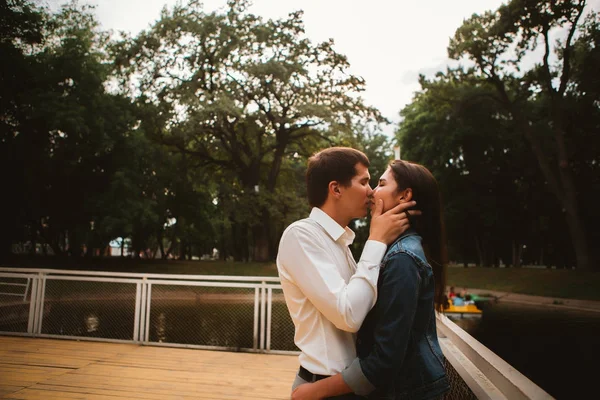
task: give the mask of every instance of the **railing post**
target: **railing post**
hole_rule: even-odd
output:
[[[31,327],[31,333],[34,335],[40,334],[41,330],[43,314],[45,291],[46,279],[44,273],[40,272],[35,279],[37,284],[36,283],[35,293],[32,292],[33,318],[33,323]]]
[[[145,323],[146,310],[147,304],[146,298],[147,294],[147,278],[143,276],[143,280],[141,284],[140,307],[139,328],[138,333],[139,337],[135,339],[141,342],[144,342]]]
[[[23,298],[24,303],[26,301],[29,290],[29,287],[31,282],[31,278],[27,278],[27,282],[25,292]]]
[[[39,278],[35,277],[34,276],[32,285],[30,302],[28,324],[27,333],[32,334],[34,333],[36,316],[37,302],[37,296],[38,298],[37,290]]]
[[[145,327],[144,341],[146,344],[149,340],[149,332],[150,318],[151,304],[151,300],[152,284],[149,282],[147,282],[146,303]]]
[[[270,287],[268,288],[267,305],[267,316],[266,339],[266,352],[270,351],[271,347],[271,334],[272,312],[272,288]]]
[[[263,351],[265,350],[265,314],[266,298],[265,300],[266,294],[266,282],[262,280],[260,290],[261,288],[261,299],[260,322],[260,350]]]
[[[259,295],[259,286],[255,286],[254,308],[253,333],[253,350],[258,350],[258,345],[259,329],[258,331],[259,325],[258,327],[259,321],[259,306],[260,302]]]
[[[38,323],[37,327],[36,334],[42,334],[42,327],[44,312],[45,295],[46,287],[47,283],[46,274],[41,275],[41,284],[39,288],[40,295],[38,301]]]
[[[136,285],[135,309],[134,317],[133,336],[133,342],[139,342],[140,323],[141,307],[142,304],[141,299],[142,287],[142,283],[138,282]]]

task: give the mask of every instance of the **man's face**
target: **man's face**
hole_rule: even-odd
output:
[[[357,163],[355,167],[356,175],[352,178],[350,186],[346,187],[340,186],[343,194],[339,206],[343,208],[344,214],[353,219],[366,217],[368,211],[371,204],[371,197],[373,191],[369,185],[370,175],[367,167],[359,163]]]

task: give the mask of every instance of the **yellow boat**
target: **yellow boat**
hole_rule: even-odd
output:
[[[475,304],[459,305],[455,305],[451,304],[449,307],[444,309],[444,314],[449,315],[459,316],[462,318],[481,318],[482,312]]]

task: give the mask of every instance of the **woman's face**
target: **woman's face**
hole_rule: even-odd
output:
[[[376,203],[381,198],[383,201],[383,212],[387,211],[395,206],[400,203],[403,193],[398,191],[398,186],[391,170],[389,166],[381,177],[380,177],[378,186],[374,190],[373,196]]]

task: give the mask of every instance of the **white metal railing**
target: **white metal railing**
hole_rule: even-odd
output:
[[[25,283],[7,282],[1,282],[0,280],[0,287],[18,287],[16,288],[22,287],[24,288],[23,293],[15,292],[0,292],[0,295],[9,296],[15,296],[22,297],[25,302],[28,295],[29,290],[31,281],[31,278],[27,278],[27,282]]]
[[[286,354],[298,354],[297,351],[273,349],[271,345],[271,331],[273,290],[281,291],[278,277],[257,277],[206,275],[180,275],[127,273],[73,270],[9,268],[0,268],[0,284],[5,278],[14,279],[27,279],[27,288],[18,304],[14,302],[0,303],[0,317],[3,310],[18,305],[23,301],[29,305],[27,328],[23,331],[0,331],[4,333],[28,336],[53,337],[120,342],[125,341],[163,346],[220,349],[226,350],[231,347],[237,350]],[[250,295],[253,305],[252,347],[201,345],[173,343],[162,343],[150,340],[150,314],[152,309],[153,287],[170,286],[201,287],[208,288],[247,289],[254,292]],[[52,281],[113,283],[135,285],[135,308],[130,339],[125,340],[44,333],[45,304],[48,300],[46,293],[47,284]],[[72,297],[61,301],[73,301]],[[27,293],[30,284],[31,292]]]
[[[512,400],[531,399],[553,399],[550,395],[491,351],[444,315],[437,314],[437,326],[440,345],[446,358],[478,399],[508,399]]]
[[[29,306],[26,332],[0,332],[0,333],[29,336],[54,337],[121,342],[130,342],[163,346],[201,348],[285,354],[298,354],[297,351],[283,350],[272,345],[272,334],[274,291],[281,293],[280,279],[276,277],[257,277],[198,275],[176,275],[102,272],[5,268],[0,268],[0,283],[4,278],[17,279],[27,279],[23,302]],[[173,343],[160,343],[150,339],[150,315],[152,308],[153,288],[160,288],[166,285],[210,288],[247,289],[249,293],[246,297],[253,303],[252,332],[252,346],[243,348],[236,347]],[[131,339],[125,340],[50,334],[43,333],[45,310],[46,290],[48,283],[57,281],[68,282],[95,282],[134,285],[135,309],[132,324]],[[496,355],[443,315],[437,315],[438,333],[443,352],[447,360],[475,396],[480,399],[547,399],[552,397]],[[293,338],[293,325],[289,325],[284,328],[290,331]],[[0,317],[6,304],[0,303]],[[281,334],[277,328],[274,333]]]

